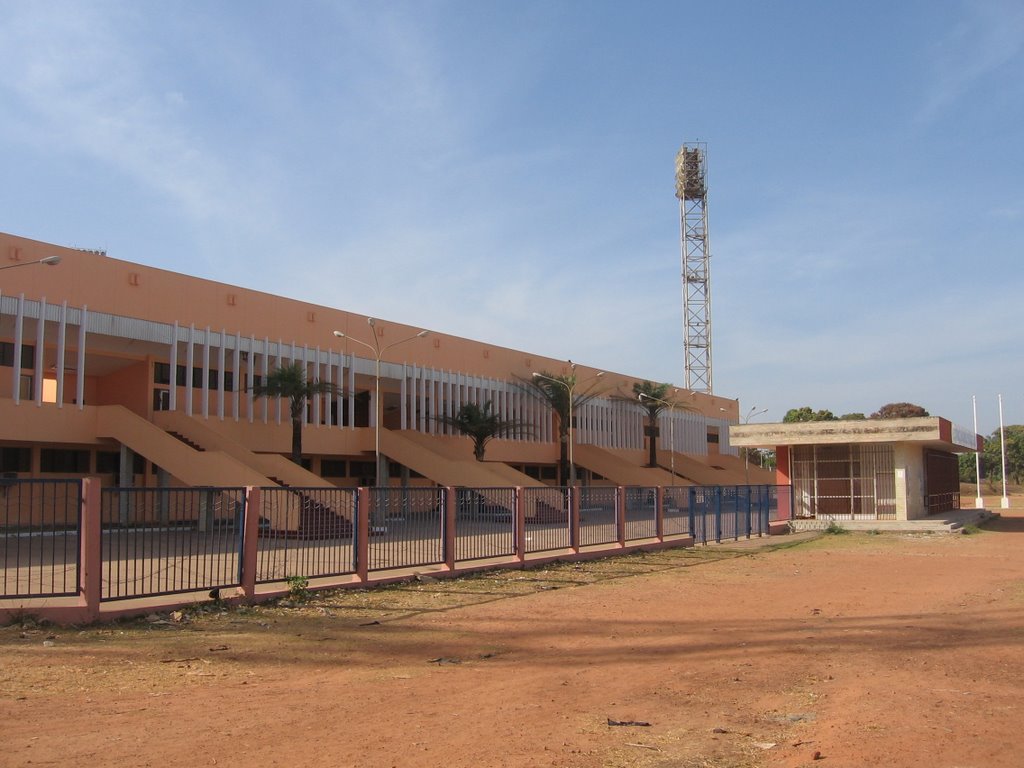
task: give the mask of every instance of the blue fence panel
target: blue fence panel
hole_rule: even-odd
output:
[[[523,551],[527,553],[549,551],[571,547],[570,534],[570,500],[569,489],[564,487],[523,487],[524,529]]]
[[[0,482],[0,597],[19,598],[69,596],[77,594],[80,574],[79,537],[81,518],[81,482],[77,480],[42,480],[3,478]]]
[[[267,583],[295,577],[311,578],[355,573],[355,528],[358,512],[358,493],[355,489],[327,488],[299,488],[274,486],[262,489],[257,558],[257,583]]]
[[[242,534],[246,496],[243,488],[103,488],[101,492],[101,570],[102,578],[101,601],[219,589],[240,585],[242,558]]]
[[[460,561],[511,556],[515,554],[515,488],[459,488],[456,492],[456,515],[455,560]]]
[[[368,570],[378,570],[433,565],[444,563],[444,531],[446,492],[444,488],[374,488],[370,490],[371,506],[369,522],[370,538],[368,545]]]
[[[625,501],[625,537],[627,541],[657,537],[657,508],[658,498],[657,487],[626,487],[624,491]]]
[[[618,489],[614,487],[587,486],[579,488],[580,498],[580,537],[579,546],[591,546],[618,542],[618,516],[623,513],[618,504]]]

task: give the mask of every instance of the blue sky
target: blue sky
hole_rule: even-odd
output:
[[[972,394],[978,395],[979,432],[998,424],[996,394],[1003,393],[1006,423],[1024,423],[1022,336],[1024,281],[1024,3],[1007,2],[589,2],[468,0],[403,2],[0,2],[0,230],[59,244],[102,249],[117,257],[657,380],[684,383],[678,213],[673,183],[674,156],[683,141],[708,141],[714,389],[775,421],[795,405],[870,413],[886,402],[910,400],[969,427]]]

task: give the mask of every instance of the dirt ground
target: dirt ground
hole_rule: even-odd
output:
[[[1017,509],[971,535],[844,534],[670,551],[376,590],[315,595],[305,602],[256,608],[206,608],[114,625],[76,629],[25,624],[0,628],[0,766],[377,766],[470,768],[554,766],[681,768],[835,766],[1017,767],[1024,764],[1024,509]]]

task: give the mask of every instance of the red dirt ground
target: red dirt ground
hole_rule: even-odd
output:
[[[72,629],[25,625],[0,629],[0,766],[126,766],[447,766],[451,768],[627,766],[654,768],[844,766],[925,766],[929,768],[1017,768],[1024,763],[1020,734],[1024,703],[1024,510],[1015,510],[978,533],[963,536],[829,535],[798,543],[784,537],[752,544],[646,554],[597,562],[313,598],[296,607],[209,609],[113,626]]]

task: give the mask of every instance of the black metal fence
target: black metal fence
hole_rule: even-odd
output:
[[[456,493],[455,542],[455,561],[465,561],[514,556],[517,551],[515,532],[516,526],[516,505],[515,488],[458,488]]]
[[[358,493],[353,489],[270,487],[261,489],[256,583],[269,583],[295,578],[311,578],[346,575],[355,572],[355,534],[358,510]]]
[[[221,589],[240,585],[243,525],[245,509],[245,488],[105,488],[101,490],[101,543],[102,601]]]
[[[81,567],[79,537],[81,518],[81,482],[74,480],[40,480],[0,479],[0,596],[15,598],[70,596],[77,594]]]
[[[611,550],[629,542],[656,540],[660,537],[691,536],[696,544],[767,534],[769,521],[780,515],[780,488],[771,486],[681,487],[567,487],[338,489],[273,487],[260,489],[260,510],[247,514],[245,488],[105,488],[100,490],[100,601],[218,590],[249,584],[358,574],[493,559],[510,559],[579,548]],[[77,595],[80,582],[82,486],[79,481],[9,480],[0,484],[1,598]],[[246,567],[246,540],[256,544]]]

